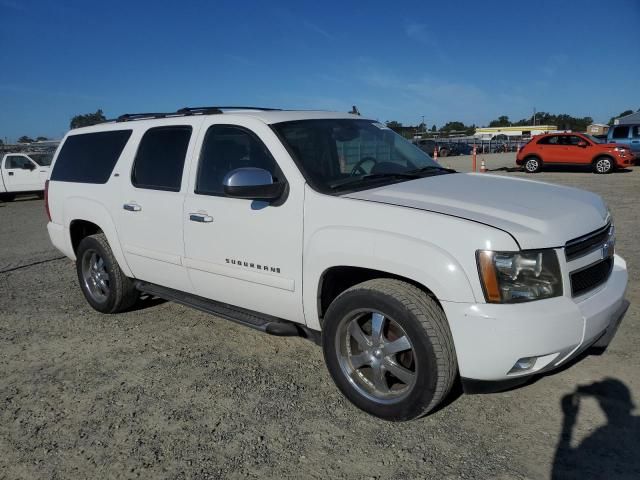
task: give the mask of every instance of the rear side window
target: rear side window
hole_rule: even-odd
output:
[[[625,127],[615,127],[613,132],[613,136],[611,136],[615,139],[624,139],[628,138],[629,131],[629,127],[627,126],[623,126]]]
[[[131,177],[132,184],[139,188],[179,192],[181,184],[184,164],[192,129],[190,126],[153,127],[145,133],[140,143],[133,167]]]
[[[539,144],[557,145],[561,142],[559,142],[560,137],[558,136],[547,136],[549,137],[544,137],[537,142]]]
[[[106,183],[132,132],[131,130],[117,130],[68,136],[58,156],[50,180],[57,181],[102,184]]]
[[[633,138],[640,138],[640,126],[634,126],[632,130],[632,134]]]

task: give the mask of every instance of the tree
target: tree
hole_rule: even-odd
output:
[[[387,121],[386,124],[386,126],[392,129],[398,129],[402,128],[403,124],[397,121]]]
[[[435,133],[436,131],[437,133],[437,128],[435,124],[434,124],[431,129],[431,132]]]
[[[1,138],[0,140],[0,146],[3,146],[4,144],[4,142]]]
[[[489,127],[506,127],[511,126],[511,122],[509,120],[508,116],[502,115],[504,116],[499,116],[497,120],[493,120],[489,123]]]
[[[70,122],[70,128],[73,129],[97,124],[106,121],[106,117],[104,115],[102,110],[98,109],[95,113],[84,114],[80,114],[73,117]]]
[[[46,137],[42,136],[38,136],[36,139],[36,141],[46,141],[49,139]]]
[[[31,138],[27,136],[21,136],[17,141],[17,143],[31,143],[35,141]]]

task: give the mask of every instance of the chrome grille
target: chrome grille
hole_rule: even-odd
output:
[[[585,255],[602,247],[608,241],[611,234],[613,234],[611,224],[607,224],[605,227],[585,235],[569,241],[565,245],[565,254],[567,261],[570,261]]]

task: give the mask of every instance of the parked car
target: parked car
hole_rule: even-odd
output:
[[[439,157],[453,156],[462,154],[461,151],[464,151],[464,147],[454,143],[438,141],[431,139],[416,139],[414,142],[418,147],[431,156],[433,156],[436,149]]]
[[[624,298],[628,275],[625,261],[614,253],[615,233],[612,217],[601,197],[587,191],[500,176],[457,173],[442,166],[381,123],[345,113],[211,108],[160,114],[125,115],[118,120],[68,132],[54,160],[46,195],[49,235],[54,246],[75,261],[79,285],[88,303],[100,313],[117,313],[132,307],[141,292],[187,305],[275,335],[301,335],[321,343],[329,372],[343,394],[365,412],[390,420],[409,420],[435,409],[459,377],[466,392],[496,391],[526,382],[530,377],[566,365],[591,346],[606,347],[629,305]]]
[[[633,157],[628,147],[609,143],[604,144],[589,135],[576,133],[562,133],[558,134],[545,134],[536,136],[518,151],[516,159],[516,165],[523,165],[526,172],[531,173],[539,172],[545,165],[590,166],[594,172],[603,174],[612,172],[615,168],[628,168],[633,165]]]
[[[640,125],[615,125],[608,130],[607,141],[612,144],[616,144],[629,147],[637,162],[640,160]]]
[[[0,164],[0,199],[7,201],[13,200],[17,194],[30,193],[36,193],[42,196],[50,168],[48,165],[41,165],[28,155],[21,153],[10,153],[4,155]]]

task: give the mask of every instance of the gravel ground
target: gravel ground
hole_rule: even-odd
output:
[[[48,242],[42,200],[26,199],[0,205],[0,435],[0,479],[37,478],[489,478],[560,478],[640,478],[640,422],[629,402],[640,402],[640,302],[639,253],[635,246],[640,211],[637,206],[640,171],[600,176],[589,173],[543,172],[534,179],[587,188],[604,196],[616,217],[618,252],[627,259],[631,272],[628,299],[633,303],[611,347],[602,356],[589,356],[572,367],[507,393],[473,396],[453,394],[448,405],[426,418],[402,424],[387,423],[360,412],[339,394],[324,367],[321,349],[304,339],[272,337],[172,303],[148,302],[133,312],[107,317],[90,310],[77,285],[73,263],[54,250]],[[513,164],[513,154],[485,156],[490,169]],[[470,159],[458,156],[442,162],[464,171],[470,167]]]

